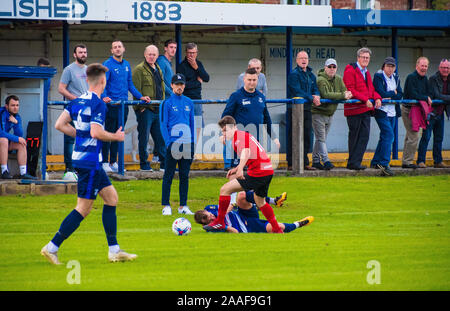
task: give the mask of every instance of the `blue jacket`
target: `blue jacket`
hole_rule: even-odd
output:
[[[132,71],[129,62],[124,59],[120,62],[114,59],[112,55],[102,64],[109,69],[106,73],[107,84],[101,98],[109,97],[113,100],[128,100],[128,91],[130,91],[134,97],[141,98],[142,94],[137,90],[133,83],[132,78]]]
[[[18,122],[19,123],[15,124],[9,121],[10,114],[9,113],[6,108],[7,107],[1,107],[0,110],[0,137],[5,138],[13,142],[19,143],[19,137],[23,137],[23,133],[22,122],[20,115],[18,113],[15,117]],[[10,133],[11,129],[13,130],[13,134]]]
[[[308,66],[306,72],[302,70],[298,65],[288,76],[288,98],[301,97],[309,101],[304,104],[304,110],[311,110],[311,106],[313,99],[312,95],[316,95],[321,96],[317,85],[316,78],[312,71],[312,68]]]
[[[400,80],[397,74],[393,73],[397,86],[396,92],[398,93],[396,95],[394,91],[387,91],[387,84],[382,72],[378,71],[380,72],[375,73],[373,80],[373,84],[376,92],[383,98],[390,98],[393,100],[398,100],[402,99],[403,95],[403,93],[402,89],[400,85]]]
[[[236,119],[236,124],[242,124],[244,127],[250,124],[256,124],[258,140],[259,138],[259,124],[267,124],[267,131],[270,137],[272,135],[271,130],[272,122],[266,103],[266,98],[260,91],[256,90],[252,93],[247,92],[242,86],[240,89],[232,93],[222,114],[222,117],[229,115]]]
[[[173,93],[171,86],[171,81],[173,74],[172,66],[170,61],[167,59],[165,55],[161,55],[157,58],[156,62],[159,66],[163,74],[163,77],[165,85],[165,98],[169,98]]]
[[[195,138],[196,133],[194,119],[194,105],[192,100],[183,95],[179,96],[179,95],[174,94],[160,104],[160,125],[161,133],[167,149],[172,142],[185,143],[195,143],[196,139]]]

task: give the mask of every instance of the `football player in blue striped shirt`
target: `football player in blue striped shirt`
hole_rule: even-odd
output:
[[[106,115],[106,105],[100,98],[106,84],[105,72],[109,69],[98,63],[88,66],[86,73],[90,91],[71,101],[56,121],[55,128],[69,136],[75,137],[75,144],[72,156],[73,165],[78,175],[78,198],[76,207],[63,221],[58,231],[50,242],[42,248],[41,254],[53,264],[61,264],[58,258],[57,253],[63,241],[67,239],[79,226],[81,222],[90,212],[98,194],[103,199],[104,203],[102,215],[102,220],[109,248],[108,257],[110,262],[134,260],[138,255],[127,253],[120,249],[117,240],[117,226],[116,207],[118,200],[118,194],[102,167],[102,141],[124,141],[124,132],[121,127],[114,133],[105,131],[104,126]],[[75,127],[69,125],[72,120]]]
[[[237,194],[236,206],[229,206],[225,219],[225,228],[219,232],[240,233],[268,233],[272,232],[272,225],[266,220],[260,219],[257,207],[255,203],[253,191],[242,191]],[[208,205],[202,210],[196,211],[194,218],[196,222],[202,225],[207,225],[216,219],[218,212],[218,205]],[[278,223],[279,227],[286,233],[290,232],[298,228],[308,225],[314,221],[314,216],[309,216],[293,223]],[[280,207],[286,198],[286,193],[283,193],[280,197],[274,198],[266,197],[266,202]]]

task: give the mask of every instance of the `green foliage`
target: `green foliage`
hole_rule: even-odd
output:
[[[270,195],[275,196],[284,191],[288,191],[288,199],[284,207],[275,209],[276,218],[282,222],[292,222],[309,215],[315,216],[315,222],[308,226],[283,235],[267,234],[208,234],[187,215],[193,226],[191,234],[184,237],[175,236],[171,231],[171,223],[179,216],[176,212],[178,200],[178,181],[174,180],[172,187],[173,216],[162,216],[160,202],[161,180],[113,182],[119,194],[118,214],[118,240],[122,248],[140,255],[135,262],[113,264],[107,263],[107,246],[101,220],[102,202],[97,200],[91,213],[72,236],[62,244],[59,254],[60,259],[65,265],[71,260],[80,261],[81,285],[69,285],[66,280],[69,269],[65,266],[52,266],[39,254],[40,248],[51,239],[62,221],[77,203],[74,195],[0,197],[0,290],[253,290],[450,290],[450,232],[449,228],[450,176],[424,176],[383,178],[378,177],[316,178],[283,177],[277,176],[271,182]],[[202,209],[205,205],[217,203],[220,186],[225,182],[220,178],[195,178],[190,180],[189,203],[192,210]],[[377,260],[381,267],[381,284],[371,285],[367,283],[367,262]],[[220,275],[216,283],[209,283],[213,274]]]

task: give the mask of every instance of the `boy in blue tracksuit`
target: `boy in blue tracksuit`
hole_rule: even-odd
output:
[[[125,51],[125,49],[121,41],[113,41],[111,51],[112,55],[102,64],[109,69],[106,73],[107,84],[101,97],[108,107],[105,126],[105,131],[114,132],[119,128],[119,112],[120,106],[117,105],[113,106],[109,104],[111,101],[128,100],[128,92],[131,92],[133,96],[149,103],[150,99],[148,96],[143,96],[135,87],[132,80],[132,71],[129,62],[122,58]],[[102,150],[103,163],[103,167],[106,172],[112,171],[117,172],[118,167],[117,162],[118,142],[104,142]],[[128,115],[128,106],[124,106],[124,124],[121,125],[124,129]],[[109,164],[108,166],[108,159],[110,155]]]
[[[180,183],[179,188],[180,206],[178,210],[179,214],[193,214],[187,205],[187,199],[190,167],[194,156],[195,134],[194,111],[193,101],[187,97],[183,95],[185,84],[185,77],[181,74],[175,74],[172,78],[171,86],[174,93],[170,98],[162,102],[160,106],[160,129],[167,149],[165,163],[165,168],[162,187],[162,195],[163,215],[172,215],[171,207],[169,202],[170,198],[170,190],[177,163],[179,170],[179,175]]]

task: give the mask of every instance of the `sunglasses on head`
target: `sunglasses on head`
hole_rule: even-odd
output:
[[[326,66],[331,69],[337,68],[337,66],[333,65],[328,65],[330,66]]]

